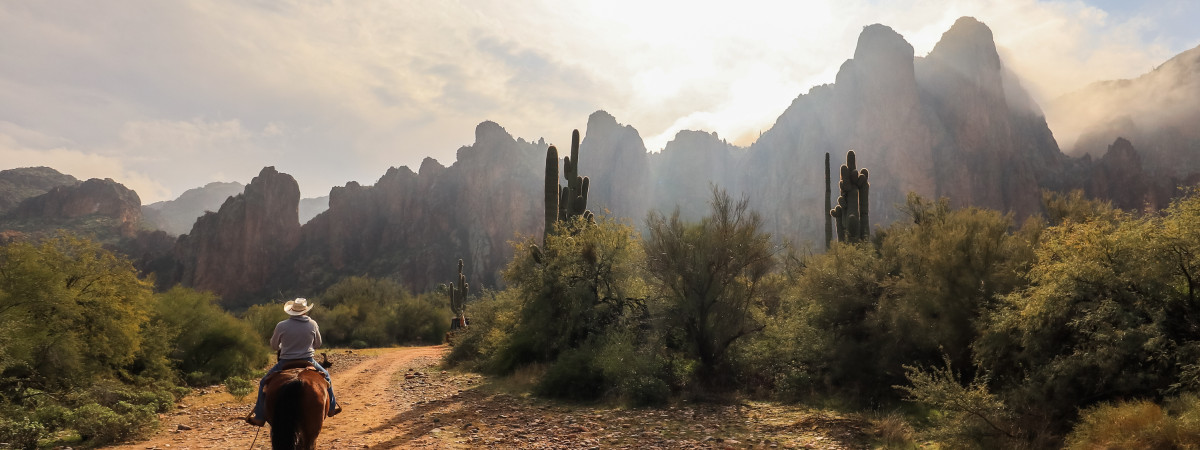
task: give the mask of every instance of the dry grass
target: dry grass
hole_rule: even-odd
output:
[[[1066,447],[1070,449],[1123,449],[1127,448],[1200,449],[1200,400],[1192,396],[1173,401],[1176,414],[1170,414],[1162,406],[1146,400],[1102,404],[1084,411],[1079,424],[1067,438]]]

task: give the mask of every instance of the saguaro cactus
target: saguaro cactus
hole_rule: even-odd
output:
[[[839,186],[840,194],[837,206],[830,210],[829,215],[835,220],[838,240],[844,242],[856,242],[870,239],[868,169],[856,169],[855,155],[853,150],[848,150],[846,157],[846,164],[841,165]]]
[[[831,198],[830,162],[830,153],[826,152],[825,157],[825,211],[832,211]],[[833,236],[832,218],[832,214],[825,214],[825,246],[826,250],[830,249]]]
[[[593,212],[587,209],[588,194],[590,186],[590,178],[578,176],[580,135],[578,130],[573,130],[570,155],[563,158],[563,174],[567,182],[565,187],[559,185],[558,153],[557,148],[551,144],[547,151],[545,177],[545,226],[542,246],[546,245],[547,237],[554,232],[555,221],[569,221],[572,217],[582,216],[588,223],[595,223]],[[535,244],[530,249],[535,260],[540,264],[542,256],[542,249]]]
[[[570,156],[564,157],[563,163],[564,171],[564,176],[567,182],[567,186],[563,187],[559,208],[559,220],[567,220],[576,216],[583,216],[590,221],[592,220],[592,213],[586,209],[590,181],[588,177],[578,176],[580,135],[578,130],[573,130]]]
[[[545,177],[545,190],[544,194],[545,210],[545,230],[543,238],[543,245],[545,245],[546,237],[552,232],[554,224],[558,219],[559,215],[559,208],[560,194],[558,180],[559,176],[558,165],[558,155],[556,147],[552,145],[547,150]]]
[[[578,176],[580,135],[578,130],[573,130],[570,155],[563,158],[563,176],[567,182],[564,187],[559,184],[558,152],[555,146],[550,146],[547,151],[545,178],[545,232],[543,240],[545,246],[545,236],[553,232],[555,221],[566,221],[577,216],[582,216],[590,222],[594,221],[593,213],[587,209],[588,194],[590,187],[590,178]]]
[[[450,307],[454,316],[451,328],[455,329],[466,326],[465,303],[469,287],[466,281],[463,272],[464,264],[462,259],[459,259],[458,266],[458,275],[457,284],[454,282],[445,285],[450,297]]]

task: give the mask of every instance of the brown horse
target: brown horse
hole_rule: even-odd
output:
[[[268,378],[264,389],[266,405],[266,421],[271,424],[271,436],[272,448],[276,450],[286,449],[290,450],[297,449],[311,450],[315,448],[315,442],[320,432],[329,408],[328,385],[322,374],[305,361],[297,361],[285,365],[282,370]]]

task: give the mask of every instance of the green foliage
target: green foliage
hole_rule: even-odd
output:
[[[879,342],[881,354],[896,356],[886,359],[885,369],[897,374],[903,364],[933,364],[945,353],[958,367],[971,367],[971,342],[975,340],[981,318],[995,306],[997,296],[1006,295],[1024,284],[1021,276],[1033,262],[1033,237],[1038,226],[1019,234],[1009,233],[1013,226],[1011,217],[994,211],[972,208],[950,210],[943,199],[934,205],[911,194],[906,207],[913,224],[890,227],[882,242],[880,256],[892,275],[883,283],[887,292],[879,298],[874,328],[891,336]],[[886,380],[890,385],[901,380]]]
[[[247,324],[259,337],[262,342],[269,342],[275,327],[280,321],[285,320],[289,317],[282,309],[282,305],[274,303],[252,305],[241,316],[241,320]]]
[[[540,395],[578,401],[594,400],[600,398],[608,388],[609,384],[600,368],[595,365],[595,349],[591,346],[569,349],[561,353],[539,381],[536,387],[536,392]]]
[[[1002,298],[1002,305],[990,319],[984,334],[974,345],[978,361],[994,374],[1000,383],[1010,387],[1009,402],[1033,420],[1061,424],[1073,418],[1078,407],[1106,399],[1153,396],[1176,381],[1181,366],[1195,361],[1200,354],[1195,338],[1197,306],[1188,299],[1183,280],[1189,264],[1180,258],[1179,249],[1200,248],[1200,243],[1179,235],[1179,227],[1195,227],[1182,222],[1196,219],[1185,214],[1185,207],[1198,199],[1174,206],[1166,218],[1100,218],[1081,223],[1067,221],[1044,232],[1035,263],[1028,274],[1029,286]]]
[[[1114,403],[1103,403],[1089,408],[1082,413],[1078,424],[1067,438],[1065,448],[1073,449],[1122,448],[1184,449],[1200,449],[1200,397],[1187,395],[1167,402],[1166,408],[1147,400],[1122,401]]]
[[[451,315],[445,297],[432,292],[415,297],[393,280],[360,277],[350,277],[340,281],[329,288],[314,301],[320,302],[310,315],[320,324],[323,339],[331,345],[377,347],[411,343],[439,343],[448,329]]]
[[[640,277],[643,258],[642,248],[631,226],[602,218],[595,225],[584,226],[586,220],[579,216],[570,223],[558,223],[558,227],[576,227],[576,233],[554,233],[547,237],[545,248],[538,260],[528,248],[534,244],[528,241],[517,244],[516,255],[504,272],[504,277],[521,301],[520,317],[509,340],[493,359],[493,367],[502,372],[508,372],[525,363],[552,361],[562,352],[579,347],[611,330],[627,326],[642,316],[645,310],[645,287]]]
[[[1007,440],[1009,448],[1020,442],[1012,427],[1012,413],[1003,402],[987,388],[988,380],[985,375],[979,375],[967,385],[962,385],[960,375],[954,372],[950,359],[946,357],[943,362],[944,366],[927,370],[911,366],[904,366],[909,384],[895,387],[906,393],[906,400],[921,403],[934,408],[943,414],[935,417],[935,426],[929,433],[930,437],[939,442],[951,444],[955,448],[973,448],[980,442],[990,442],[996,444]]]
[[[60,390],[87,383],[97,377],[113,377],[129,373],[135,361],[142,357],[143,331],[148,322],[152,301],[151,284],[137,278],[137,273],[130,263],[92,242],[62,235],[39,244],[19,242],[0,247],[0,339],[4,344],[0,361],[0,369],[5,375],[0,382],[7,398],[19,401],[33,388],[44,390]]]
[[[769,235],[762,231],[762,220],[758,214],[749,210],[745,199],[736,203],[723,191],[713,188],[711,215],[692,225],[681,220],[678,208],[669,219],[657,213],[651,213],[647,220],[649,235],[645,245],[648,273],[670,306],[665,318],[671,322],[667,325],[680,331],[688,353],[700,362],[697,374],[702,382],[713,388],[720,387],[733,373],[727,366],[727,349],[741,338],[762,330],[764,326],[762,312],[766,300],[770,295],[763,280],[774,267],[774,254]]]
[[[520,317],[521,299],[517,290],[509,289],[498,292],[485,292],[480,299],[472,305],[472,325],[465,330],[458,332],[454,346],[446,359],[450,365],[488,372],[496,372],[494,359],[502,353],[502,349],[509,343]],[[518,250],[517,255],[523,254]]]
[[[835,243],[827,253],[806,257],[802,265],[790,271],[792,283],[785,295],[789,300],[779,312],[780,319],[764,333],[765,341],[757,344],[758,360],[770,360],[773,349],[781,350],[770,373],[776,374],[777,379],[770,381],[787,397],[796,398],[808,391],[835,388],[852,398],[881,396],[882,368],[877,362],[881,355],[877,347],[884,338],[876,329],[874,315],[879,299],[883,294],[883,282],[886,276],[885,264],[870,245]]]
[[[1084,198],[1082,191],[1076,190],[1066,194],[1052,191],[1042,191],[1042,203],[1049,225],[1059,225],[1065,222],[1083,223],[1095,220],[1104,220],[1111,221],[1116,220],[1122,212],[1112,207],[1111,202],[1103,200],[1093,200]]]
[[[158,425],[157,415],[152,407],[132,405],[124,402],[119,402],[111,408],[95,403],[87,404],[75,410],[71,415],[72,428],[76,430],[84,440],[93,445],[100,445],[147,435]]]
[[[175,336],[171,357],[177,362],[178,371],[189,374],[187,382],[193,385],[210,385],[228,377],[249,375],[250,371],[267,364],[269,352],[264,343],[249,325],[221,309],[214,295],[181,287],[177,287],[157,295],[156,320]]]
[[[218,308],[212,296],[180,288],[155,295],[150,282],[139,279],[133,265],[93,242],[66,235],[39,242],[17,242],[0,247],[0,411],[5,411],[4,433],[19,446],[35,445],[37,436],[74,428],[91,446],[142,435],[157,425],[157,414],[168,411],[182,394],[174,384],[184,372],[195,372],[197,380],[244,373],[266,362],[266,352],[250,329]]]
[[[22,418],[18,420],[12,420],[0,418],[0,442],[8,445],[14,448],[31,450],[38,448],[38,441],[48,433],[43,425],[37,421],[26,418]]]
[[[609,392],[621,397],[629,404],[635,406],[654,406],[666,403],[674,389],[680,388],[687,379],[686,370],[680,371],[676,366],[679,362],[676,356],[665,353],[659,339],[629,331],[610,332],[598,343],[592,364],[602,373],[610,388]]]
[[[239,401],[241,401],[247,396],[255,391],[256,384],[246,378],[234,377],[229,377],[224,382],[227,391],[235,398]]]

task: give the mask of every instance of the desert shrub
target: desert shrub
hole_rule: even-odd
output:
[[[943,366],[926,369],[909,366],[905,367],[908,384],[894,387],[906,393],[906,400],[926,405],[941,413],[934,416],[933,427],[926,434],[934,440],[951,445],[955,448],[974,448],[985,442],[998,443],[1007,441],[1009,447],[1022,443],[1020,431],[1013,426],[1013,413],[998,396],[988,390],[986,376],[980,375],[964,386],[961,375],[955,372],[948,356],[944,358]]]
[[[728,349],[739,340],[762,330],[765,326],[762,315],[765,304],[771,293],[764,281],[775,266],[774,251],[769,234],[763,231],[762,218],[749,208],[748,198],[735,203],[727,193],[714,187],[710,204],[710,215],[695,223],[687,223],[682,219],[678,207],[669,218],[653,211],[647,218],[648,236],[645,243],[647,272],[660,294],[669,306],[669,311],[662,316],[664,326],[677,330],[683,350],[698,361],[697,381],[711,389],[729,388],[735,371],[729,365]]]
[[[573,349],[560,353],[555,361],[547,369],[535,388],[536,394],[544,396],[579,401],[586,401],[598,399],[610,388],[603,371],[595,365],[595,349],[589,347]]]
[[[880,257],[891,275],[885,282],[886,292],[879,299],[872,327],[887,336],[878,342],[883,372],[899,374],[903,365],[933,365],[947,355],[953,364],[966,370],[968,378],[973,367],[970,344],[977,338],[979,320],[995,308],[997,297],[1008,294],[1025,284],[1021,274],[1026,272],[1034,260],[1033,241],[1043,227],[1036,221],[1020,233],[1010,233],[1014,226],[1011,216],[994,211],[976,208],[950,209],[945,198],[932,204],[911,193],[906,206],[911,223],[889,227],[880,249]],[[900,379],[884,379],[885,385],[896,384]]]
[[[521,304],[517,290],[511,289],[497,292],[488,291],[477,301],[470,304],[471,323],[469,327],[456,331],[456,341],[446,360],[449,365],[488,372],[494,372],[497,365],[494,361],[509,340],[518,320]]]
[[[560,353],[587,345],[592,340],[612,330],[623,328],[645,311],[645,287],[640,277],[643,258],[642,248],[632,227],[603,217],[597,217],[597,222],[591,225],[580,216],[574,222],[558,223],[554,231],[547,236],[543,247],[534,252],[532,239],[517,243],[514,258],[502,274],[521,302],[520,313],[513,331],[492,362],[497,371],[508,372],[523,364],[554,361]]]
[[[139,407],[146,407],[155,413],[168,412],[178,399],[173,389],[160,385],[151,385],[133,386],[124,384],[111,380],[99,380],[87,388],[74,391],[65,397],[65,403],[69,405],[80,405],[94,403],[107,407],[113,408],[122,403]]]
[[[885,264],[871,245],[862,243],[851,245],[836,243],[826,253],[808,256],[796,267],[789,271],[793,280],[785,293],[786,300],[780,310],[780,319],[767,327],[749,353],[762,374],[772,374],[775,379],[767,381],[782,398],[795,400],[803,398],[814,392],[836,392],[850,400],[894,395],[880,386],[884,370],[878,349],[883,336],[874,323],[874,316],[887,274]],[[772,359],[772,349],[780,349],[776,359]]]
[[[410,296],[394,304],[390,312],[395,319],[391,321],[388,327],[388,332],[393,338],[395,343],[441,343],[450,326],[449,324],[452,314],[449,309],[448,299],[443,295],[435,292],[430,292],[415,296]]]
[[[15,420],[0,418],[0,443],[6,444],[12,448],[25,449],[31,450],[38,448],[38,441],[48,433],[43,425],[37,421],[26,418],[22,418]]]
[[[1148,400],[1123,401],[1114,403],[1103,403],[1084,410],[1078,423],[1066,440],[1066,449],[1120,448],[1191,449],[1200,448],[1200,397],[1190,395],[1167,402],[1169,407],[1165,408]]]
[[[218,299],[214,295],[181,287],[177,287],[157,295],[157,306],[155,320],[161,323],[175,334],[172,355],[181,373],[186,373],[188,383],[194,386],[215,384],[231,376],[246,376],[252,369],[266,364],[268,359],[268,348],[249,325],[226,312],[216,303]]]
[[[1200,226],[1200,197],[1174,204],[1165,217],[1116,217],[1081,222],[1067,221],[1044,231],[1027,287],[1001,297],[1000,307],[983,324],[984,333],[973,345],[977,361],[994,375],[994,383],[1009,404],[1024,417],[1028,428],[1051,424],[1050,432],[1062,435],[1081,408],[1103,401],[1127,398],[1155,398],[1183,378],[1186,365],[1200,358],[1200,347],[1191,318],[1200,315],[1200,304],[1195,303],[1195,277],[1200,261],[1193,256],[1200,248]]]
[[[54,431],[62,428],[68,425],[71,411],[69,408],[56,404],[50,404],[48,405],[40,406],[34,410],[33,415],[35,421],[43,425],[49,431]]]
[[[640,333],[631,330],[610,333],[600,339],[592,364],[603,373],[609,391],[615,394],[632,406],[652,406],[664,404],[668,401],[674,390],[680,389],[690,377],[674,371],[672,363],[678,360],[677,355],[665,353],[659,337],[644,332]]]
[[[20,401],[30,389],[55,392],[87,384],[97,378],[109,378],[132,372],[139,357],[154,359],[141,353],[152,297],[152,284],[137,277],[137,271],[128,260],[116,255],[93,242],[68,236],[61,236],[38,243],[16,242],[0,247],[0,301],[5,307],[0,313],[0,327],[3,331],[5,376],[0,378],[0,388],[11,388],[10,397]]]
[[[125,402],[119,402],[111,408],[95,403],[87,404],[75,410],[71,415],[71,425],[85,441],[92,445],[100,445],[142,436],[157,427],[158,423],[157,416],[152,407],[131,405]]]
[[[448,329],[451,314],[446,299],[433,293],[414,296],[393,280],[361,277],[348,277],[334,284],[313,301],[319,306],[310,314],[320,325],[323,337],[329,345],[343,345],[358,348],[387,346],[411,343],[439,343]]]
[[[228,377],[224,383],[227,390],[231,395],[239,401],[242,401],[247,396],[255,391],[255,383],[247,379],[239,377]]]
[[[275,326],[281,321],[289,317],[283,310],[282,305],[275,303],[265,303],[251,306],[241,314],[240,318],[259,336],[261,342],[268,342],[273,334]]]

